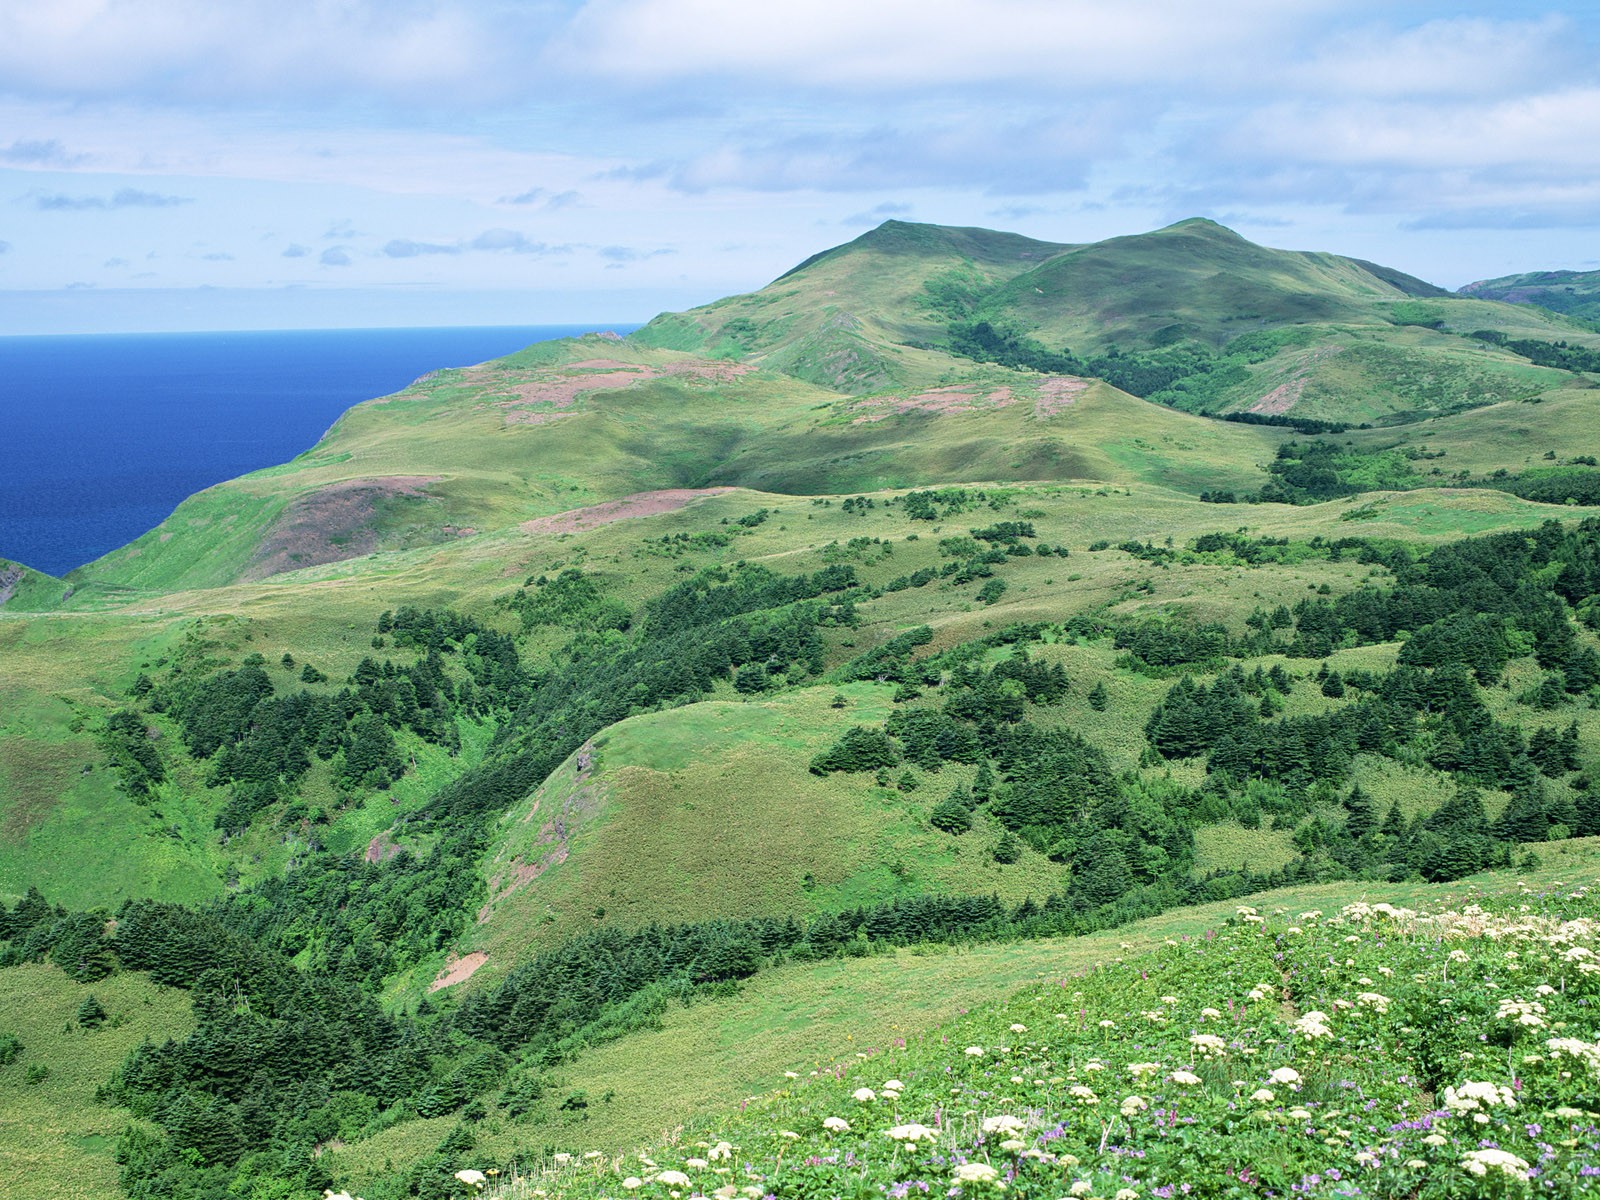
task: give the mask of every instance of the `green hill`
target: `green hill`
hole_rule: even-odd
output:
[[[1600,319],[1600,271],[1579,271],[1560,270],[1524,273],[1471,283],[1460,289],[1462,295],[1517,304],[1533,305],[1592,324]]]
[[[1193,219],[1147,234],[1115,238],[1068,251],[1008,281],[987,298],[979,312],[1015,320],[1040,341],[1095,352],[1113,345],[1144,348],[1194,341],[1218,350],[1243,332],[1311,324],[1368,323],[1376,305],[1439,292],[1404,276],[1380,277],[1364,265],[1338,256],[1262,248],[1211,220]]]
[[[932,383],[944,365],[918,348],[939,341],[946,320],[994,286],[1070,247],[982,229],[950,228],[891,220],[849,243],[812,256],[758,292],[731,298],[682,314],[663,314],[629,338],[638,343],[751,362],[822,386],[852,394]]]
[[[26,1151],[32,1191],[74,1152],[95,1156],[84,1187],[156,1200],[306,1200],[351,1185],[369,1200],[459,1196],[454,1170],[536,1166],[551,1195],[613,1194],[610,1174],[575,1174],[546,1150],[630,1152],[700,1108],[783,1087],[783,1070],[831,1074],[685,1136],[735,1140],[766,1165],[785,1127],[819,1168],[833,1151],[821,1124],[861,1082],[854,1058],[903,1040],[893,1071],[993,1093],[948,1109],[938,1152],[1002,1161],[969,1127],[1011,1096],[1030,1137],[1083,1132],[1069,1093],[1095,1054],[1124,1074],[1147,1031],[1169,1071],[1201,1066],[1196,1158],[1268,1124],[1226,1071],[1181,1057],[1205,1007],[1247,1006],[1259,944],[1218,920],[1241,902],[1328,909],[1366,897],[1410,903],[1492,867],[1539,885],[1589,870],[1600,825],[1600,442],[1591,336],[1535,307],[1453,296],[1372,263],[1258,247],[1207,221],[1086,246],[894,222],[804,263],[761,291],[655,321],[635,336],[552,342],[355,407],[300,458],[199,493],[157,529],[60,582],[0,563],[0,997],[0,1029],[25,1045],[0,1076],[29,1118],[0,1126],[0,1152]],[[1458,1045],[1430,1005],[1435,951],[1392,930],[1394,965],[1348,950],[1398,1015],[1349,1033],[1338,1054],[1407,1064],[1409,1091],[1354,1064],[1341,1076],[1414,1117]],[[1317,975],[1341,932],[1276,925],[1296,1014],[1252,1020],[1237,1040],[1276,1066],[1298,1014],[1346,997],[1360,977]],[[989,1081],[960,1051],[1069,1007],[1001,994],[1042,979],[1115,1024],[1075,1026]],[[1368,1169],[1333,1091],[1314,1096],[1315,1147],[1269,1160],[1277,1172]],[[875,1116],[850,1144],[869,1188],[955,1182],[890,1146]],[[130,1037],[97,1041],[61,1016],[93,989]],[[1150,1163],[1139,1188],[1173,1187],[1166,1144],[1115,1126]],[[1071,1142],[1091,1188],[1104,1185],[1111,1107],[1092,1140]],[[1445,1158],[1396,1135],[1371,1152],[1445,1166]],[[1558,1019],[1589,1040],[1576,967]],[[1121,940],[1143,951],[1160,984],[1113,968]],[[1460,1026],[1500,1039],[1486,985]],[[1228,960],[1160,949],[1183,936],[1230,947]],[[1472,944],[1473,979],[1509,986]],[[1396,1173],[1367,1180],[1375,1194],[1410,1194]],[[1551,885],[1551,920],[1583,908]],[[1015,1192],[1044,1187],[1020,1159]]]

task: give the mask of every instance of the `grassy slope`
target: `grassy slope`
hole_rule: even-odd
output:
[[[983,823],[960,838],[936,833],[926,823],[927,812],[971,771],[913,772],[920,786],[911,794],[875,786],[869,776],[813,777],[806,764],[850,725],[881,722],[889,708],[885,687],[858,685],[813,687],[767,699],[728,698],[629,719],[592,741],[583,771],[574,755],[527,803],[509,813],[483,872],[493,900],[461,948],[490,955],[474,986],[496,977],[534,948],[606,921],[629,925],[715,915],[807,913],[923,892],[997,891],[1013,902],[1065,888],[1067,873],[1029,850],[1017,866],[1000,868],[987,853],[1000,831]],[[1016,621],[1058,621],[1088,611],[1174,613],[1239,627],[1252,608],[1293,602],[1323,587],[1337,594],[1359,585],[1371,571],[1351,561],[1259,569],[1194,562],[1156,570],[1118,550],[1088,553],[1089,541],[1173,537],[1178,542],[1249,519],[1252,533],[1303,538],[1320,531],[1433,541],[1467,527],[1485,530],[1519,524],[1540,508],[1486,492],[1388,495],[1379,513],[1355,526],[1337,520],[1353,506],[1216,508],[1145,488],[1127,496],[1077,489],[1037,488],[1021,498],[1043,541],[1071,543],[1071,558],[1018,558],[999,569],[1009,589],[993,607],[973,604],[975,586],[937,583],[861,605],[862,627],[834,635],[840,658],[923,622],[935,628],[935,648],[956,644]],[[1064,664],[1074,684],[1067,702],[1034,718],[1074,728],[1106,751],[1121,770],[1138,768],[1144,721],[1171,684],[1115,669],[1115,651],[1107,645],[1043,645],[1035,654]],[[813,570],[828,560],[839,531],[891,535],[893,552],[849,556],[862,578],[878,583],[939,560],[927,525],[898,518],[854,517],[809,506],[782,512],[787,531],[768,522],[725,554],[789,571]],[[1201,832],[1197,870],[1247,864],[1264,871],[1293,858],[1287,832],[1216,827]],[[1440,775],[1375,758],[1361,760],[1357,775],[1384,811],[1396,799],[1408,814],[1446,799],[1453,789]],[[1397,649],[1392,647],[1360,647],[1330,656],[1333,668],[1388,668]],[[1305,684],[1290,699],[1289,713],[1323,711],[1335,705]],[[1111,695],[1108,711],[1096,714],[1083,699],[1100,682]],[[1600,737],[1600,713],[1577,712],[1584,735]],[[938,527],[946,535],[983,522],[971,514]],[[1272,658],[1296,674],[1309,674],[1316,664]],[[590,561],[606,577],[612,561],[597,551]]]
[[[858,1053],[876,1058],[904,1040],[935,1046],[943,1025],[972,1010],[976,1021],[1014,990],[1057,980],[1121,960],[1137,963],[1172,939],[1201,938],[1234,915],[1234,902],[1191,907],[1098,935],[926,952],[904,951],[875,957],[786,966],[744,984],[738,996],[669,1009],[660,1029],[638,1032],[614,1043],[589,1050],[555,1071],[547,1098],[529,1117],[513,1122],[494,1109],[477,1127],[480,1153],[491,1159],[520,1153],[525,1166],[547,1159],[549,1148],[619,1154],[642,1144],[683,1145],[697,1133],[731,1123],[755,1095],[786,1087],[784,1072],[842,1074],[855,1068]],[[1529,874],[1490,873],[1447,885],[1336,882],[1262,894],[1252,899],[1261,912],[1315,908],[1331,913],[1347,903],[1384,901],[1413,907],[1461,904],[1478,894],[1575,884],[1600,877],[1600,839],[1539,846],[1544,865]],[[401,1169],[444,1137],[451,1118],[397,1128],[339,1151],[335,1171],[349,1171],[356,1192],[389,1164]],[[560,1111],[560,1102],[577,1090],[586,1093],[590,1106],[578,1112]]]
[[[152,984],[143,974],[123,974],[89,985],[75,983],[54,966],[26,965],[0,971],[0,1031],[17,1035],[24,1047],[21,1057],[0,1072],[0,1199],[31,1200],[44,1192],[70,1200],[100,1200],[117,1194],[117,1168],[112,1157],[117,1137],[131,1120],[127,1110],[94,1102],[96,1090],[106,1082],[110,1071],[143,1041],[184,1037],[194,1026],[188,994]],[[94,1032],[80,1029],[73,1018],[88,994],[94,994],[109,1015],[106,1024]],[[46,1067],[49,1073],[39,1082],[28,1083],[30,1067]]]
[[[879,583],[939,561],[938,538],[986,523],[989,509],[967,514],[934,528],[880,505],[861,517],[792,497],[733,491],[655,516],[613,522],[580,534],[503,532],[361,560],[326,565],[229,588],[183,592],[117,609],[39,614],[0,613],[0,774],[0,895],[38,884],[63,904],[110,903],[135,894],[194,900],[218,893],[232,869],[245,881],[277,868],[301,844],[302,830],[283,841],[271,830],[219,847],[210,824],[224,797],[185,777],[165,785],[155,806],[136,806],[119,791],[93,733],[139,671],[173,653],[193,629],[215,644],[214,655],[233,663],[254,650],[264,655],[281,690],[300,688],[297,675],[275,665],[285,650],[341,680],[368,654],[376,613],[404,602],[481,609],[528,577],[579,564],[631,608],[680,578],[679,568],[750,560],[786,574],[813,571],[833,560],[850,561],[866,580]],[[1031,512],[1042,539],[1071,546],[1071,559],[1018,559],[1003,568],[1009,591],[993,608],[973,603],[976,586],[911,589],[862,606],[863,628],[835,641],[836,661],[918,623],[932,622],[945,646],[1016,620],[1052,620],[1105,605],[1183,612],[1199,620],[1239,621],[1257,604],[1290,603],[1322,583],[1343,591],[1360,579],[1353,565],[1317,563],[1270,572],[1192,564],[1158,571],[1117,551],[1087,554],[1091,541],[1187,539],[1240,526],[1274,537],[1356,533],[1428,540],[1530,524],[1568,512],[1484,491],[1385,493],[1309,508],[1198,505],[1176,491],[1144,484],[1122,488],[1038,485],[1023,490],[1010,512]],[[418,747],[424,771],[372,806],[351,811],[323,836],[357,846],[380,832],[385,815],[420,802],[435,774],[455,768]],[[660,547],[660,537],[730,528],[720,523],[761,507],[776,515],[723,548],[677,555]],[[1153,473],[1169,469],[1160,444],[1124,430],[1121,444],[1104,432],[1109,449]],[[1100,672],[1115,695],[1131,687],[1145,705],[1160,695],[1101,663],[1068,664],[1087,690]],[[1124,758],[1137,755],[1136,725],[1120,718],[1108,724]],[[896,549],[888,558],[844,545],[858,536],[887,538]],[[861,878],[878,880],[861,894],[882,894],[893,878],[876,858]],[[1207,431],[1232,429],[1128,401]],[[951,785],[931,780],[917,802],[939,799]],[[333,803],[314,772],[309,803]],[[582,914],[608,902],[583,894]],[[795,750],[800,775],[813,750]],[[1515,406],[1520,413],[1542,414],[1544,406]]]
[[[1461,294],[1518,304],[1534,305],[1588,322],[1600,321],[1600,271],[1543,271],[1519,274],[1468,284],[1460,290]]]
[[[964,292],[982,292],[1070,247],[987,230],[954,228],[890,221],[847,244],[816,255],[757,292],[728,298],[683,314],[664,314],[630,337],[630,342],[746,360],[852,394],[927,383],[944,369],[938,357],[908,348],[940,340],[944,320],[930,308],[926,282],[939,279]]]

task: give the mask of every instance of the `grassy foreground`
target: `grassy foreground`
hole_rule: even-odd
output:
[[[829,1063],[791,1059],[796,1072],[771,1095],[673,1133],[646,1153],[616,1155],[583,1138],[511,1178],[488,1177],[489,1158],[462,1155],[463,1192],[483,1168],[487,1194],[508,1197],[726,1196],[835,1197],[932,1195],[1121,1196],[1405,1195],[1430,1197],[1593,1194],[1600,1185],[1600,1044],[1594,1009],[1600,994],[1593,849],[1534,878],[1486,877],[1446,887],[1383,888],[1357,900],[1350,885],[1261,897],[1258,906],[1182,913],[1109,939],[1087,939],[1060,947],[1046,974],[1006,1003],[988,1004],[926,1035],[909,1037],[881,1010],[869,1045]]]
[[[1195,1070],[1213,1085],[1182,1101],[1185,1118],[1195,1098],[1231,1121],[1232,1081],[1290,1063],[1310,1079],[1287,1028],[1308,1010],[1329,1012],[1338,1037],[1316,1042],[1322,1074],[1349,1067],[1366,1103],[1376,1087],[1390,1101],[1442,1108],[1442,1083],[1399,1065],[1395,1053],[1435,1055],[1498,1030],[1491,1011],[1516,979],[1502,945],[1469,922],[1429,925],[1384,934],[1299,918],[1301,912],[1389,904],[1426,913],[1542,904],[1592,923],[1597,908],[1582,889],[1600,877],[1600,839],[1540,846],[1544,866],[1523,874],[1491,873],[1449,885],[1334,882],[1266,893],[1252,900],[1268,924],[1241,923],[1234,902],[1196,906],[1090,937],[896,953],[784,967],[745,984],[738,995],[670,1009],[657,1027],[584,1052],[554,1073],[545,1101],[516,1121],[494,1106],[473,1128],[477,1145],[452,1159],[452,1168],[490,1170],[515,1162],[522,1181],[497,1193],[515,1200],[540,1193],[563,1196],[712,1195],[719,1186],[763,1186],[763,1195],[819,1197],[894,1194],[908,1151],[883,1135],[891,1126],[919,1122],[941,1129],[917,1163],[981,1150],[992,1164],[1041,1166],[1036,1160],[955,1140],[981,1131],[978,1118],[1014,1113],[1040,1138],[1072,1103],[1070,1088],[1082,1082],[1106,1097],[1071,1137],[1099,1139],[1129,1092],[1160,1106],[1155,1085],[1128,1076],[1127,1065],[1160,1057],[1166,1072],[1196,1066],[1189,1034],[1223,1032],[1234,1048],[1229,1056]],[[395,1179],[451,1134],[452,1118],[402,1126],[337,1151],[334,1173],[353,1194],[387,1196]],[[1562,1014],[1543,996],[1555,1034],[1597,1040],[1593,975],[1576,970],[1573,959]],[[1353,1091],[1326,1077],[1306,1092],[1281,1089],[1280,1115],[1297,1104],[1344,1128],[1332,1096]],[[724,1140],[739,1149],[730,1174],[687,1168],[694,1182],[677,1186],[661,1176]],[[908,1085],[897,1105],[861,1104],[851,1093],[896,1077]],[[1462,1019],[1452,1032],[1418,1014],[1441,997]],[[1063,1195],[1075,1177],[1035,1177],[1023,1195]],[[1386,996],[1396,1020],[1385,1023],[1355,1001],[1362,990]],[[998,1071],[995,1058],[968,1062],[966,1046],[1012,1046]],[[1451,948],[1472,954],[1478,977],[1448,964],[1450,991],[1441,990]],[[1029,1070],[1011,1026],[1015,1021],[1038,1035]],[[1037,1143],[1059,1156],[1064,1148],[1088,1165],[1094,1157],[1056,1135]],[[1595,1076],[1580,1077],[1579,1105],[1599,1109]],[[1247,992],[1265,979],[1278,988],[1271,1006],[1249,1001]],[[919,1178],[930,1187],[952,1187],[948,1161]],[[1281,1128],[1249,1115],[1228,1137]],[[1493,1063],[1519,1078],[1529,1070],[1497,1047]],[[1474,1009],[1454,990],[1469,978],[1482,986]],[[822,1128],[829,1115],[849,1121],[848,1135]],[[1105,1198],[1121,1189],[1080,1171]],[[1227,1149],[1233,1163],[1253,1162],[1254,1149]],[[827,1169],[851,1154],[854,1173]],[[1227,1021],[1200,1015],[1207,1006],[1228,1014]],[[622,1187],[630,1176],[646,1181],[643,1191]],[[1224,1188],[1192,1194],[1265,1194]],[[1542,979],[1528,978],[1523,990],[1535,996]],[[1362,937],[1360,950],[1344,950],[1352,933]]]

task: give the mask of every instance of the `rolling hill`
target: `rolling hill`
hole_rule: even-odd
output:
[[[0,562],[0,994],[29,1010],[2,1009],[0,1086],[25,1088],[27,1121],[0,1122],[0,1148],[52,1172],[70,1151],[92,1158],[84,1186],[145,1197],[309,1197],[353,1185],[369,1200],[460,1194],[453,1172],[539,1161],[565,1195],[612,1186],[564,1171],[543,1150],[624,1152],[685,1119],[687,1102],[732,1105],[786,1069],[856,1062],[853,1039],[911,1039],[971,1005],[986,1044],[1018,1017],[990,1003],[1017,986],[1210,928],[1247,896],[1314,905],[1429,894],[1489,867],[1552,880],[1557,862],[1591,874],[1600,818],[1600,420],[1594,416],[1600,336],[1535,307],[1449,294],[1374,263],[1256,246],[1212,222],[1083,245],[895,221],[811,258],[758,292],[657,319],[634,335],[550,342],[356,406],[304,455],[192,496],[162,526],[61,581]],[[825,1082],[759,1109],[816,1140]],[[63,1020],[94,988],[114,1037]],[[1221,995],[1201,962],[1173,993]],[[931,1035],[905,1070],[943,1072]],[[62,1111],[98,1088],[106,1106],[91,1119]],[[1098,1034],[1075,1029],[1067,1056],[1079,1063]],[[1041,1120],[1068,1101],[1034,1083]],[[1385,1025],[1391,1052],[1433,1059]]]
[[[1533,305],[1586,322],[1591,326],[1600,318],[1600,271],[1539,271],[1474,282],[1459,289],[1462,295],[1519,304]]]

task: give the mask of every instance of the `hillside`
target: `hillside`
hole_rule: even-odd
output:
[[[683,314],[663,314],[630,337],[634,342],[750,362],[853,395],[895,387],[916,387],[933,383],[943,367],[939,360],[916,349],[939,339],[954,304],[981,293],[1070,247],[982,229],[950,228],[891,220],[846,244],[808,258],[757,293],[729,298]]]
[[[1592,324],[1600,319],[1600,271],[1579,271],[1562,270],[1525,273],[1470,283],[1459,290],[1462,295],[1517,304],[1533,305]]]
[[[1076,1155],[1090,1190],[1110,1184],[1101,1139],[1127,1138],[1129,1187],[1176,1187],[1169,1144],[1113,1106],[1085,1141],[1086,1057],[1195,1072],[1203,1146],[1270,1126],[1218,1065],[1182,1056],[1215,1007],[1247,1058],[1308,1071],[1291,1026],[1305,1011],[1359,995],[1359,975],[1315,973],[1346,926],[1270,926],[1285,1008],[1259,1015],[1216,959],[1161,948],[1168,936],[1261,961],[1260,930],[1221,923],[1238,904],[1332,911],[1363,898],[1457,907],[1486,868],[1539,884],[1552,920],[1589,911],[1552,882],[1592,868],[1600,805],[1600,423],[1593,413],[1600,339],[1534,307],[1449,295],[1373,263],[1259,247],[1207,221],[1085,246],[893,221],[749,294],[654,322],[636,335],[550,342],[356,406],[296,460],[207,489],[142,538],[59,581],[0,563],[0,995],[1,1033],[25,1044],[0,1081],[26,1090],[27,1126],[0,1122],[0,1150],[27,1152],[33,1188],[76,1149],[95,1158],[84,1185],[149,1200],[304,1200],[352,1186],[369,1200],[459,1196],[454,1170],[538,1166],[550,1194],[586,1196],[690,1166],[668,1136],[655,1169],[611,1162],[711,1103],[728,1112],[688,1134],[776,1162],[783,1127],[819,1167],[840,1147],[866,1168],[864,1187],[949,1186],[952,1154],[1005,1167],[1021,1195],[1046,1187],[1023,1150]],[[1352,1082],[1412,1119],[1448,1085],[1438,1054],[1457,1045],[1428,1003],[1438,946],[1394,928],[1390,1021],[1351,1021],[1303,1120],[1343,1142],[1286,1154],[1275,1187],[1421,1158],[1436,1172],[1468,1150],[1356,1136],[1334,1086]],[[875,1116],[837,1146],[821,1124],[854,1088],[902,1078],[907,1106],[945,1071],[988,1096],[943,1109],[935,1161],[887,1140]],[[990,1061],[947,1052],[1053,1022],[1059,1004],[1004,993],[1084,969],[1063,985],[1103,1017],[984,1081]],[[1593,1042],[1581,971],[1548,1010]],[[1003,1150],[972,1122],[1015,1115],[1030,1142]],[[734,1114],[741,1098],[827,1065],[826,1076]],[[63,1021],[93,991],[110,1012],[101,1034]],[[1409,1091],[1355,1061],[1382,1054],[1408,1063]],[[1115,967],[1122,940],[1173,990]],[[1506,987],[1502,967],[1463,940],[1482,981]],[[577,1175],[544,1150],[605,1151]],[[1538,1074],[1551,1109],[1590,1102]],[[1394,1172],[1367,1180],[1382,1195],[1410,1187]],[[1474,1000],[1471,1037],[1500,1027]],[[1151,1111],[1177,1101],[1150,1083]]]

